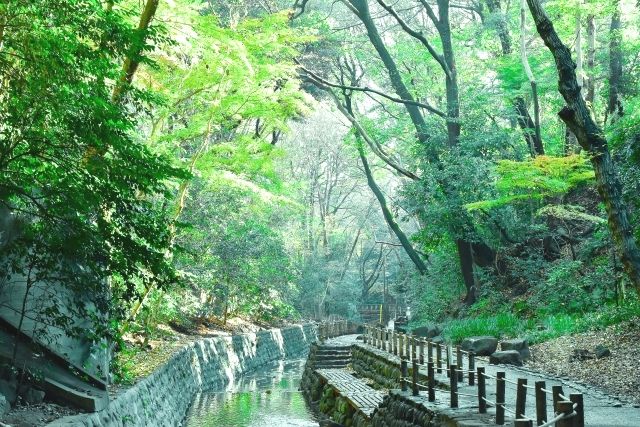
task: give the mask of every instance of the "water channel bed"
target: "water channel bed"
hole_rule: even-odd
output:
[[[304,366],[305,359],[284,361],[267,366],[259,371],[242,377],[231,383],[222,390],[213,390],[197,395],[187,415],[184,425],[190,427],[316,427],[320,424],[306,403],[302,394],[298,389]]]

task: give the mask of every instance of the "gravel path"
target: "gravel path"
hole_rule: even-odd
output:
[[[563,378],[568,378],[576,382],[596,387],[626,403],[640,405],[640,317],[631,321],[609,327],[603,330],[560,337],[531,347],[532,357],[526,364],[527,368],[538,371],[545,372]],[[611,351],[611,355],[600,359],[570,360],[574,350],[584,349],[593,352],[598,344],[605,346]]]

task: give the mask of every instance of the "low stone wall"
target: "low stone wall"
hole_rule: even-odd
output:
[[[309,348],[310,343],[316,340],[316,328],[312,325],[306,325],[235,336],[204,339],[190,344],[179,351],[164,365],[149,376],[115,398],[105,410],[96,413],[65,417],[48,425],[53,426],[82,426],[91,427],[176,426],[181,424],[197,392],[226,384],[238,376],[271,362],[288,357],[299,357],[305,355]]]
[[[413,396],[408,392],[403,392],[396,390],[391,390],[374,414],[371,423],[372,427],[468,427],[496,426],[493,417],[488,414],[479,414],[473,409],[451,409],[440,403],[429,403],[424,396]]]
[[[387,389],[400,388],[400,359],[396,356],[385,354],[370,347],[362,345],[355,345],[352,349],[352,369],[361,377],[369,378],[374,381],[373,387],[380,389],[383,388]]]

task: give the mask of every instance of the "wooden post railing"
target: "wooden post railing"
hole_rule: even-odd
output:
[[[564,395],[562,386],[556,385],[547,391],[545,381],[536,381],[534,386],[529,386],[526,378],[507,379],[504,371],[497,371],[495,376],[487,375],[485,366],[476,366],[478,360],[473,351],[463,351],[460,346],[452,347],[388,329],[365,326],[364,342],[382,351],[400,356],[400,386],[402,391],[406,393],[411,382],[411,391],[414,396],[419,395],[421,388],[426,388],[429,402],[436,402],[436,376],[445,373],[449,380],[449,402],[451,408],[459,408],[461,396],[475,397],[475,394],[463,393],[459,391],[459,382],[464,381],[464,373],[467,373],[469,386],[477,386],[478,413],[486,414],[489,407],[495,408],[495,424],[500,425],[506,424],[506,412],[513,416],[513,425],[517,427],[549,426],[562,427],[584,427],[585,417],[583,394],[573,393],[568,397]],[[535,421],[526,414],[529,389],[535,401]],[[506,382],[516,387],[515,402],[506,404]],[[487,381],[495,382],[495,403],[487,398]],[[427,367],[427,385],[420,383],[420,367]],[[547,409],[548,394],[553,402],[553,413],[549,416]],[[343,322],[337,333],[343,333],[349,330],[348,322]],[[321,334],[332,335],[328,328],[320,326],[319,330]],[[409,363],[411,363],[411,375],[409,378]],[[468,364],[464,365],[466,353]],[[445,353],[444,361],[442,353],[444,349]]]

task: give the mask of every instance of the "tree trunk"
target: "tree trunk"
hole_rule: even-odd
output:
[[[534,107],[533,135],[524,136],[529,141],[530,152],[532,157],[536,157],[538,155],[544,155],[544,149],[541,138],[539,97],[538,95],[537,84],[529,63],[526,48],[526,0],[521,0],[521,14],[520,39],[521,61],[531,88]],[[525,130],[530,131],[530,127]]]
[[[517,116],[517,121],[519,126],[523,132],[525,140],[533,156],[538,155],[544,155],[544,149],[541,140],[537,138],[535,124],[528,111],[525,99],[521,96],[517,96],[514,100],[513,103]]]
[[[534,121],[531,117],[528,110],[525,99],[521,96],[517,96],[513,101],[513,104],[516,115],[518,125],[521,129],[527,145],[532,152],[531,147],[540,155],[544,154],[544,150],[540,134],[539,125],[537,129],[535,124],[540,122],[539,115],[539,103],[536,103],[538,114],[538,120]],[[497,20],[496,27],[501,46],[503,56],[509,56],[512,52],[512,42],[507,23],[501,9],[500,0],[486,0],[487,7],[492,14],[497,16]]]
[[[459,256],[459,260],[464,283],[467,292],[465,298],[465,303],[468,305],[475,303],[477,299],[477,292],[473,270],[473,255],[470,243],[462,239],[457,239],[456,242],[457,251]]]
[[[147,0],[144,8],[141,14],[137,30],[137,36],[132,50],[127,56],[123,64],[122,75],[114,88],[111,99],[115,102],[119,102],[127,87],[131,85],[135,73],[140,63],[142,51],[145,44],[150,23],[154,17],[158,7],[159,0]]]
[[[486,0],[487,6],[491,14],[498,15],[496,23],[496,27],[502,50],[502,54],[505,56],[510,55],[512,50],[511,39],[509,32],[508,27],[503,14],[501,10],[500,0]]]
[[[367,179],[368,185],[379,202],[384,218],[388,225],[400,242],[403,248],[416,267],[420,274],[425,274],[427,270],[426,265],[414,248],[411,243],[395,220],[391,211],[388,206],[384,195],[378,186],[373,176],[367,159],[364,150],[362,142],[358,135],[357,148]]]
[[[350,2],[357,11],[357,15],[366,28],[368,37],[383,63],[388,73],[390,81],[396,93],[402,100],[409,101],[414,101],[414,98],[403,81],[400,73],[395,62],[386,47],[379,33],[371,16],[367,0],[350,0]],[[413,124],[416,129],[418,140],[424,144],[430,137],[427,131],[427,127],[423,116],[419,108],[414,105],[404,104],[406,109],[409,114]]]
[[[589,153],[595,172],[599,192],[605,204],[609,226],[626,271],[636,289],[640,294],[640,255],[628,216],[628,211],[623,199],[621,184],[608,149],[608,143],[601,128],[594,121],[581,94],[576,75],[575,66],[569,49],[563,44],[555,30],[552,23],[544,11],[539,0],[527,0],[531,12],[534,18],[538,32],[554,57],[559,77],[559,90],[567,105],[560,111],[559,116],[575,135],[580,146]]]
[[[443,51],[443,56],[448,68],[449,72],[446,76],[445,86],[446,90],[447,108],[447,114],[449,119],[447,122],[448,145],[452,147],[457,144],[460,136],[461,128],[460,121],[459,90],[455,57],[451,36],[451,31],[449,17],[449,0],[438,0],[439,21],[434,22],[440,35]]]
[[[616,1],[616,7],[611,20],[610,31],[610,59],[609,82],[609,95],[607,112],[607,116],[610,118],[610,122],[614,122],[619,117],[623,116],[624,112],[621,98],[623,65],[621,44],[622,44],[620,0]]]
[[[587,18],[587,78],[585,99],[590,105],[593,111],[593,105],[595,98],[595,56],[596,50],[595,46],[596,42],[595,34],[596,30],[595,25],[595,18],[593,14],[589,14]]]

